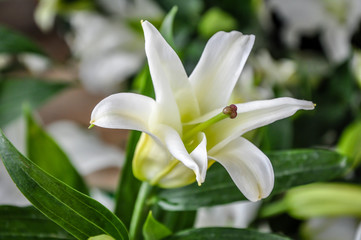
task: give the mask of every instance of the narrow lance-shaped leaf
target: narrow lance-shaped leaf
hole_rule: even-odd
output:
[[[173,24],[175,16],[178,10],[178,6],[174,6],[165,17],[163,21],[161,26],[160,31],[163,36],[172,47],[176,46],[175,45],[174,43],[173,32]]]
[[[274,234],[270,234],[258,232],[254,230],[247,229],[225,228],[200,228],[196,229],[192,229],[183,231],[175,234],[165,239],[168,240],[217,240],[221,239],[234,240],[240,240],[238,239],[247,240],[265,240],[263,239],[272,240],[290,240],[289,238],[280,236]]]
[[[26,138],[27,154],[28,157],[43,170],[60,180],[79,191],[85,194],[88,194],[88,190],[83,179],[71,163],[68,157],[55,141],[37,124],[33,118],[29,109],[27,108],[25,111],[27,130]]]
[[[33,109],[34,109],[40,106],[53,96],[66,88],[70,84],[62,83],[57,83],[51,82],[41,81],[37,79],[27,78],[16,78],[2,79],[0,76],[0,127],[3,127],[10,122],[18,117],[22,115],[22,107],[25,102]]]
[[[127,230],[121,221],[105,207],[93,199],[77,191],[45,172],[32,162],[20,154],[0,130],[0,155],[3,162],[10,175],[17,186],[24,195],[37,209],[64,229],[78,239],[87,239],[90,237],[104,234],[109,235],[116,239],[123,240],[128,240]]]
[[[275,174],[275,184],[271,195],[279,194],[293,187],[314,182],[330,180],[344,173],[349,167],[346,157],[336,152],[325,150],[306,149],[304,150],[295,150],[274,152],[267,154],[272,163]],[[213,165],[207,174],[207,181],[199,187],[195,184],[178,189],[166,189],[160,192],[156,200],[161,207],[170,210],[180,211],[181,210],[194,210],[204,206],[212,206],[246,199],[234,184],[225,170],[217,164]]]
[[[34,53],[38,54],[45,55],[44,51],[36,44],[31,40],[25,36],[4,26],[0,26],[0,52],[3,53],[15,54],[27,52],[30,53]]]
[[[71,240],[76,239],[52,221],[47,218],[40,212],[32,206],[28,207],[24,207],[8,206],[2,205],[4,206],[0,206],[0,239],[13,240],[34,240],[38,239],[55,240]]]

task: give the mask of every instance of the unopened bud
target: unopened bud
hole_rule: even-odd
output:
[[[233,104],[230,105],[225,107],[222,112],[227,115],[229,115],[230,118],[233,119],[237,117],[237,106]]]

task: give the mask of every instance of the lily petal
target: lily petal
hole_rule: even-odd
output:
[[[201,139],[200,143],[190,154],[190,155],[195,162],[196,162],[200,169],[200,175],[198,179],[197,177],[197,181],[199,185],[205,181],[206,174],[208,167],[208,162],[207,147],[207,143],[205,134],[203,132],[199,134]]]
[[[204,179],[207,168],[207,160],[206,143],[206,139],[204,135],[202,141],[192,153],[192,156],[188,153],[181,138],[177,132],[173,129],[164,125],[162,129],[163,131],[165,144],[170,152],[174,158],[182,162],[185,166],[194,171],[195,175],[196,175],[196,179],[199,185],[204,182]]]
[[[142,25],[144,31],[145,41],[145,48],[156,96],[156,101],[161,105],[161,109],[165,114],[157,114],[163,117],[159,119],[159,123],[165,124],[179,130],[181,124],[180,121],[180,117],[187,117],[189,120],[195,116],[199,116],[198,104],[194,95],[186,73],[180,59],[175,52],[151,23],[144,21]],[[188,119],[182,119],[183,121]]]
[[[247,199],[251,201],[257,201],[268,196],[272,191],[274,184],[274,172],[271,163],[266,155],[250,142],[244,138],[239,137],[228,144],[220,151],[211,157],[225,167],[234,182]]]
[[[253,45],[255,38],[253,35],[244,35],[239,32],[234,31],[229,33],[223,32],[216,33],[208,42],[201,57],[199,62],[192,73],[189,79],[193,87],[199,103],[202,115],[216,108],[224,107],[227,103],[233,89],[239,77]]]
[[[292,98],[285,97],[283,98],[278,98],[270,100],[262,100],[239,104],[236,103],[238,116],[234,119],[226,119],[206,129],[206,133],[208,141],[208,146],[212,151],[216,151],[234,139],[251,130],[261,127],[292,115],[297,111],[302,109],[305,110],[310,110],[314,109],[314,105],[311,101],[299,100]],[[213,113],[219,112],[222,110],[219,109]]]
[[[117,129],[128,129],[141,131],[145,132],[149,132],[149,126],[148,122],[151,116],[152,110],[155,107],[156,103],[153,99],[142,95],[131,93],[120,93],[116,94],[113,94],[99,102],[93,110],[91,115],[91,119],[90,123],[101,127]]]
[[[181,187],[193,183],[196,179],[199,184],[203,182],[205,178],[208,165],[208,160],[206,146],[206,139],[204,133],[200,133],[199,136],[200,143],[190,154],[191,157],[197,164],[199,166],[200,172],[198,179],[193,170],[187,167],[183,164],[179,164],[168,174],[163,178],[159,181],[159,186],[166,188],[172,188]]]
[[[143,181],[148,181],[154,179],[158,175],[161,170],[166,168],[169,164],[172,157],[165,145],[163,143],[157,136],[144,133],[143,132],[137,144],[132,163],[133,167],[133,172],[135,176],[139,179]]]

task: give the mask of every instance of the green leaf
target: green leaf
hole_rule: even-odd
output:
[[[102,234],[104,235],[93,236],[95,237],[91,237],[87,240],[116,240],[108,235],[106,235]]]
[[[160,32],[165,39],[168,43],[173,49],[175,47],[173,35],[173,27],[175,16],[178,10],[178,6],[174,6],[165,17],[160,28]]]
[[[149,212],[148,216],[144,225],[143,226],[143,233],[145,240],[159,240],[172,234],[172,233],[166,226],[159,222],[152,216],[152,212]]]
[[[303,149],[299,150],[278,151],[267,154],[271,161],[275,172],[275,184],[274,189],[271,195],[273,195],[284,192],[293,187],[307,184],[315,182],[326,181],[334,179],[345,173],[350,167],[347,157],[335,151],[319,149]]]
[[[327,150],[321,150],[306,149],[300,150],[278,151],[267,154],[271,161],[275,172],[275,183],[272,195],[278,194],[284,192],[292,187],[320,181],[326,181],[341,175],[349,168],[346,157],[338,153]],[[178,211],[183,210],[195,210],[203,206],[212,206],[246,199],[235,185],[224,168],[218,164],[214,164],[207,173],[206,181],[200,187],[194,184],[178,189],[165,189],[160,192],[156,200],[161,207],[168,210]]]
[[[262,139],[260,148],[264,151],[284,150],[292,148],[293,130],[292,122],[293,124],[293,122],[291,118],[288,118],[277,121],[260,129],[260,132],[262,136],[261,139]]]
[[[42,81],[30,78],[0,79],[0,127],[3,127],[10,122],[18,117],[22,115],[22,107],[25,102],[32,108],[34,109],[40,106],[44,103],[51,97],[63,90],[69,85],[65,83],[58,83]]]
[[[19,189],[32,204],[46,216],[78,239],[88,239],[89,237],[106,234],[118,239],[128,240],[127,230],[121,221],[105,207],[93,199],[77,191],[45,172],[31,161],[20,154],[4,135],[0,130],[0,156],[9,174]]]
[[[133,87],[134,91],[140,94],[154,98],[155,96],[154,90],[151,77],[150,75],[149,66],[146,64],[143,68],[138,74],[135,79],[134,78],[132,89]]]
[[[159,3],[163,8],[164,9],[172,9],[172,7],[177,6],[179,11],[179,17],[182,21],[187,20],[187,28],[191,28],[197,24],[200,16],[201,15],[204,8],[204,4],[203,1],[199,0],[184,0],[180,1],[176,0],[160,0]]]
[[[43,170],[58,179],[79,191],[85,194],[88,194],[88,190],[83,179],[74,167],[67,156],[59,146],[35,121],[31,115],[31,114],[28,108],[25,114],[26,115],[27,135],[26,141],[27,151],[27,156],[36,164]]]
[[[0,239],[7,240],[35,240],[39,239],[56,240],[71,240],[75,238],[65,231],[60,227],[52,221],[47,218],[43,214],[33,207],[0,206]]]
[[[261,233],[254,230],[248,229],[224,228],[200,228],[196,229],[192,229],[183,231],[175,234],[165,239],[168,240],[218,240],[222,239],[233,240],[240,240],[238,239],[247,240],[290,240],[289,238],[280,236],[273,234]]]
[[[45,54],[38,45],[26,37],[19,33],[9,29],[9,28],[2,26],[0,26],[0,53],[4,53],[15,54],[27,52],[28,53],[34,53],[42,55],[46,55]]]

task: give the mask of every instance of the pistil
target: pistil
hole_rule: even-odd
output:
[[[230,105],[225,107],[222,111],[222,112],[213,117],[208,120],[197,125],[189,131],[186,132],[183,137],[183,142],[188,142],[198,133],[202,131],[220,121],[224,119],[229,118],[233,119],[236,118],[237,114],[237,106],[233,104]]]

